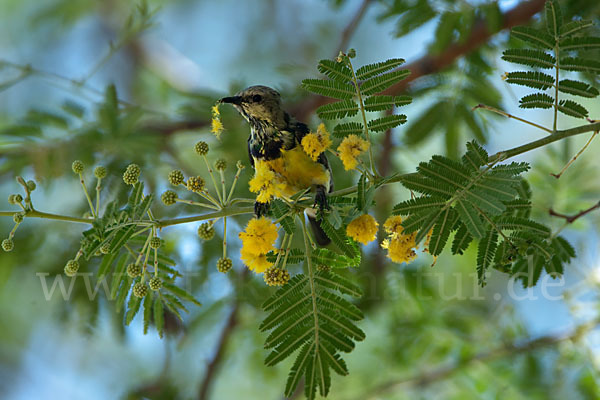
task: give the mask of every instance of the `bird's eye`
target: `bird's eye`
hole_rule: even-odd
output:
[[[262,96],[258,94],[254,94],[252,98],[253,102],[260,102],[262,100]]]

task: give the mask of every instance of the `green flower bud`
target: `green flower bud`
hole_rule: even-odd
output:
[[[94,170],[94,175],[96,178],[101,179],[105,178],[107,175],[107,169],[103,166],[97,166]]]
[[[30,192],[33,192],[36,188],[37,186],[35,182],[36,181],[30,180],[26,182],[27,187]]]
[[[12,239],[4,239],[2,242],[2,247],[5,252],[9,252],[13,250],[14,246],[14,243]]]
[[[8,203],[12,205],[18,204],[17,203],[16,198],[16,194],[12,194],[8,196]]]
[[[352,48],[348,50],[348,54],[347,54],[349,58],[355,58],[356,56],[356,50],[353,48]]]
[[[236,168],[241,170],[245,168],[245,166],[241,160],[238,160],[236,164]]]
[[[184,182],[184,176],[181,170],[174,170],[169,173],[168,178],[169,182],[174,186],[178,186]]]
[[[142,269],[140,265],[132,263],[131,263],[127,265],[126,271],[127,275],[131,278],[135,278],[141,276],[142,274]]]
[[[229,258],[220,258],[217,262],[217,270],[222,273],[227,273],[228,271],[232,269],[232,264],[233,266],[232,260]]]
[[[140,167],[136,164],[130,164],[127,168],[123,175],[123,181],[127,184],[131,185],[135,185],[138,181],[141,172]]]
[[[225,170],[227,166],[227,164],[226,160],[222,159],[218,159],[215,163],[215,168],[218,170]]]
[[[83,162],[79,160],[75,160],[72,164],[72,169],[74,173],[79,174],[83,172],[84,170],[84,166]]]
[[[168,206],[171,205],[175,204],[177,197],[178,199],[177,193],[171,190],[167,190],[161,195],[161,199],[164,204]]]
[[[154,291],[158,291],[162,286],[162,280],[158,277],[154,277],[149,280],[149,285],[150,289]]]
[[[15,194],[14,197],[14,202],[16,202],[12,204],[14,204],[21,203],[23,200],[23,198],[21,194]]]
[[[161,239],[158,237],[152,237],[149,244],[152,249],[157,249],[161,247]]]
[[[110,251],[111,244],[110,242],[106,242],[100,247],[99,251],[103,254],[108,254]]]
[[[198,232],[197,230],[198,236],[202,239],[206,240],[210,240],[214,237],[215,233],[215,230],[211,223],[202,223],[198,228]]]
[[[280,268],[274,267],[269,267],[264,273],[264,280],[267,285],[272,286],[282,286],[286,284],[290,279],[290,275],[288,271]]]
[[[13,220],[15,224],[19,224],[23,221],[24,217],[23,213],[19,213],[21,212],[13,214]]]
[[[136,297],[141,298],[145,297],[148,293],[148,286],[140,282],[137,282],[133,287],[133,293]]]
[[[195,152],[200,155],[205,155],[208,153],[209,149],[209,147],[207,143],[203,141],[199,141],[201,142],[196,143],[195,148]]]
[[[205,186],[205,182],[203,178],[199,176],[195,177],[189,177],[187,183],[187,188],[189,191],[196,192],[198,193],[203,191]]]
[[[317,270],[320,271],[324,271],[326,272],[331,270],[331,269],[328,265],[322,264],[321,264],[317,266]]]
[[[65,274],[70,277],[71,277],[75,276],[79,269],[79,262],[76,260],[69,260],[66,265],[64,269]]]

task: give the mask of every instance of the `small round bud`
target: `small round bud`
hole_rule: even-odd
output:
[[[23,198],[21,194],[16,194],[14,195],[14,199],[15,203],[13,204],[21,203],[23,200]]]
[[[187,188],[189,191],[196,192],[201,192],[203,191],[205,186],[205,182],[203,178],[199,176],[195,177],[189,177],[187,183]]]
[[[30,180],[26,182],[27,187],[30,192],[33,192],[36,188],[37,186],[35,182],[36,181]]]
[[[101,179],[105,178],[107,175],[107,169],[103,166],[97,166],[94,170],[94,175],[96,178]]]
[[[4,239],[2,242],[2,247],[5,252],[9,252],[13,250],[14,246],[14,243],[12,239]]]
[[[130,164],[127,168],[123,175],[123,181],[127,184],[131,185],[135,185],[138,181],[141,172],[140,167],[136,164]]]
[[[241,170],[245,168],[245,165],[243,164],[241,160],[238,160],[236,164],[236,168]]]
[[[71,277],[75,276],[79,269],[79,262],[76,260],[69,260],[65,266],[64,271],[67,276]]]
[[[168,206],[171,205],[175,204],[177,198],[178,198],[177,194],[173,191],[171,190],[167,190],[161,195],[161,199],[164,204]]]
[[[208,223],[202,223],[198,228],[198,232],[197,232],[199,237],[204,240],[210,240],[214,237],[215,233],[215,230],[212,224]]]
[[[218,170],[225,170],[227,166],[227,164],[226,160],[222,159],[218,159],[215,163],[215,168]]]
[[[148,286],[140,282],[137,282],[133,287],[133,293],[136,297],[141,298],[145,297],[148,293]]]
[[[157,249],[161,247],[161,239],[158,237],[152,237],[149,244],[152,249]]]
[[[317,270],[319,271],[323,271],[327,272],[331,270],[331,269],[328,265],[322,264],[321,264],[317,266]]]
[[[162,286],[162,280],[158,277],[154,277],[149,280],[149,285],[150,289],[154,291],[158,291]]]
[[[266,284],[270,286],[282,286],[286,284],[290,279],[290,275],[288,271],[280,268],[274,267],[269,267],[265,272],[263,277]]]
[[[74,173],[79,174],[83,172],[84,170],[84,166],[83,162],[79,160],[75,160],[72,164],[72,169]]]
[[[110,251],[111,244],[110,242],[106,242],[99,248],[100,253],[104,254],[108,254]]]
[[[168,176],[168,180],[173,186],[177,186],[183,183],[184,181],[184,176],[181,170],[174,170],[170,172]]]
[[[13,205],[17,204],[16,199],[16,195],[14,194],[12,194],[8,196],[8,203],[12,205]]]
[[[353,48],[352,48],[348,50],[348,54],[347,54],[349,58],[355,58],[356,56],[356,50]]]
[[[217,262],[217,270],[222,273],[227,273],[228,271],[232,269],[232,264],[233,266],[232,260],[229,258],[220,258]]]
[[[205,155],[208,153],[209,149],[209,147],[207,143],[203,141],[199,141],[201,142],[196,143],[195,148],[194,147],[196,153],[200,155]]]
[[[16,213],[14,214],[13,215],[13,220],[15,224],[19,224],[23,221],[24,217],[25,216],[21,213]]]
[[[127,275],[131,278],[135,278],[141,276],[142,272],[142,269],[140,265],[133,263],[129,263],[126,269],[126,271]]]

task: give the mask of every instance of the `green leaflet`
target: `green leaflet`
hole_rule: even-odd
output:
[[[309,91],[320,95],[344,100],[351,99],[355,94],[355,90],[351,85],[337,81],[317,79],[306,79],[302,81],[302,87]]]
[[[406,115],[401,114],[399,115],[390,115],[380,118],[372,120],[368,122],[368,128],[372,131],[378,132],[382,132],[387,130],[392,129],[400,125],[406,123],[407,119]]]
[[[412,102],[412,98],[408,96],[398,96],[378,95],[374,95],[365,99],[364,103],[366,111],[384,111],[392,108],[410,104]]]
[[[317,68],[320,72],[332,79],[344,83],[350,83],[353,77],[352,75],[352,71],[342,63],[327,59],[319,61]]]
[[[591,98],[595,97],[599,95],[599,91],[592,86],[586,83],[579,81],[564,79],[559,82],[558,88],[561,92],[570,94],[582,97]]]
[[[346,100],[338,102],[327,104],[319,107],[316,111],[319,118],[331,120],[334,119],[340,119],[342,118],[356,115],[358,112],[358,106],[355,101],[351,100]]]
[[[536,46],[548,49],[553,49],[555,42],[554,37],[545,32],[532,28],[525,26],[519,26],[511,29],[511,35],[514,37]]]
[[[520,99],[519,107],[524,108],[536,108],[547,109],[553,107],[554,103],[554,99],[550,96],[544,93],[534,93],[536,94],[527,95]]]
[[[553,86],[555,78],[550,75],[540,72],[527,71],[525,72],[511,72],[507,74],[506,82],[516,84],[533,88],[545,90]]]
[[[523,65],[545,69],[553,68],[556,61],[553,56],[541,50],[525,49],[508,49],[503,52],[502,59],[506,61]]]
[[[560,100],[558,106],[558,110],[563,114],[578,118],[586,118],[589,114],[586,108],[572,100]]]
[[[333,131],[333,136],[340,138],[342,138],[352,134],[356,135],[360,135],[364,132],[364,128],[362,124],[357,122],[350,122],[346,123],[343,123],[336,125]]]
[[[366,65],[359,68],[356,72],[357,78],[360,80],[365,80],[395,68],[403,64],[405,59],[394,58],[385,61]]]
[[[369,79],[362,84],[360,88],[361,92],[365,95],[372,95],[383,91],[404,79],[410,74],[410,70],[397,70],[373,77]]]
[[[549,34],[554,37],[558,37],[560,32],[560,27],[562,26],[563,20],[561,9],[559,4],[557,0],[548,0],[545,4],[545,12],[547,29]]]

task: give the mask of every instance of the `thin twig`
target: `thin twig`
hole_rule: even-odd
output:
[[[578,153],[568,162],[558,174],[551,173],[550,175],[558,179],[560,178],[565,171],[569,168],[571,164],[573,164],[580,155],[584,152],[591,142],[599,132],[600,131],[595,131],[586,143]]]
[[[477,106],[473,107],[472,111],[473,110],[481,108],[498,114],[502,115],[506,117],[511,118],[530,125],[542,130],[546,131],[548,133],[552,134],[554,131],[535,123],[513,115],[506,112],[502,110],[486,105],[482,104],[478,104]]]
[[[572,223],[581,217],[597,209],[600,209],[600,201],[594,205],[577,213],[578,214],[570,215],[570,216],[565,214],[559,213],[555,211],[551,208],[549,210],[549,215],[552,216],[565,219],[566,223],[568,224]]]

